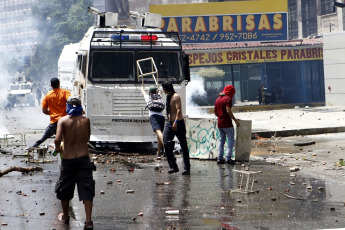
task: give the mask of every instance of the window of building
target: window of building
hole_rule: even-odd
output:
[[[336,12],[335,7],[333,5],[333,0],[321,0],[321,15],[331,14],[332,13]]]
[[[302,21],[303,33],[303,37],[305,38],[311,35],[317,35],[317,16],[316,12],[317,12],[316,4],[316,0],[305,0],[301,1],[301,13]]]
[[[288,17],[289,17],[288,21],[289,35],[289,39],[294,39],[298,38],[298,27],[297,10],[297,0],[289,0],[288,3]]]

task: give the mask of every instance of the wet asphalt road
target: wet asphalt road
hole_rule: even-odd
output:
[[[233,170],[242,170],[246,168],[241,165],[217,165],[215,161],[191,160],[192,170],[190,176],[182,176],[180,172],[172,175],[167,174],[168,165],[165,159],[152,162],[153,156],[128,156],[108,155],[103,157],[97,154],[95,161],[98,169],[93,175],[96,181],[96,194],[94,202],[93,217],[95,229],[324,229],[345,227],[344,191],[345,187],[342,176],[330,179],[318,175],[317,167],[321,168],[322,162],[314,167],[311,174],[304,171],[290,172],[289,167],[276,164],[270,164],[260,160],[250,162],[249,171],[263,171],[256,176],[253,189],[260,191],[253,194],[230,193],[229,189],[237,189],[240,182],[239,174]],[[77,193],[71,204],[71,222],[69,226],[64,226],[56,219],[61,210],[60,204],[55,196],[54,188],[59,172],[59,158],[49,158],[53,163],[40,164],[45,171],[26,174],[12,172],[0,178],[0,229],[24,229],[82,229],[85,216],[82,202],[79,203]],[[323,140],[325,144],[315,145],[310,153],[307,148],[280,149],[294,142],[291,138],[283,138],[278,141],[267,142],[260,159],[272,157],[276,159],[291,158],[291,152],[295,156],[313,159],[323,156],[335,149],[340,156],[343,152],[338,145],[343,146],[344,139],[341,135],[329,134],[326,138],[318,136],[317,143]],[[9,124],[7,128],[10,133],[25,132],[28,147],[40,136],[49,119],[43,115],[35,113],[33,108],[25,108],[20,111],[0,111],[6,115],[0,117],[1,124]],[[3,170],[13,165],[25,167],[37,166],[26,162],[24,158],[12,158],[14,154],[23,154],[23,147],[15,147],[10,148],[12,154],[0,154],[0,169]],[[289,155],[283,156],[266,151],[273,146],[279,151]],[[178,215],[165,214],[169,210],[180,210]],[[342,168],[327,170],[335,176],[337,171],[342,172]],[[311,162],[305,160],[299,163],[300,167]],[[182,158],[178,155],[178,163],[182,169]],[[332,149],[327,139],[332,141]],[[338,155],[332,161],[337,161]],[[320,152],[323,148],[327,152]],[[127,193],[130,189],[134,193]],[[316,156],[311,155],[316,152]]]
[[[183,176],[179,173],[169,175],[166,161],[146,163],[138,163],[132,171],[128,171],[134,167],[121,164],[117,157],[110,157],[103,163],[97,164],[98,170],[93,174],[96,181],[96,196],[94,201],[93,218],[95,229],[275,229],[315,229],[336,228],[345,227],[343,198],[344,184],[330,182],[310,177],[298,172],[290,173],[289,168],[253,161],[249,167],[250,171],[263,171],[256,176],[253,190],[259,190],[253,194],[230,193],[229,190],[238,188],[239,182],[239,174],[234,169],[243,170],[243,166],[218,165],[213,161],[192,160],[192,172],[190,176]],[[45,171],[26,174],[15,172],[6,175],[1,178],[0,221],[2,225],[0,229],[83,229],[84,211],[82,203],[75,196],[71,208],[72,220],[68,228],[57,222],[57,216],[61,209],[54,193],[54,187],[58,174],[58,161],[42,165]],[[1,165],[26,164],[16,157],[13,161],[10,155],[0,155]],[[169,215],[165,213],[169,210],[179,210],[179,215]],[[137,157],[131,156],[133,162]],[[179,164],[183,163],[179,157]],[[134,190],[133,194],[127,191]]]
[[[342,200],[337,200],[333,195],[339,187],[335,185],[327,185],[324,181],[306,177],[294,173],[292,177],[287,168],[259,163],[249,166],[250,170],[264,172],[256,177],[257,181],[254,185],[254,190],[258,190],[258,193],[250,194],[230,193],[229,189],[237,189],[239,182],[239,176],[233,169],[243,170],[242,165],[232,166],[227,165],[217,166],[215,162],[194,160],[192,173],[189,177],[178,174],[168,175],[165,167],[162,172],[151,167],[137,169],[130,173],[126,169],[120,170],[111,177],[107,171],[108,167],[104,167],[100,176],[109,179],[122,179],[122,184],[107,185],[103,182],[98,188],[106,192],[95,205],[95,213],[100,212],[100,229],[222,229],[309,229],[324,228],[329,226],[336,227],[344,226],[343,213],[344,209]],[[166,215],[165,210],[179,210],[180,214],[176,216]],[[159,183],[172,181],[170,185],[156,185]],[[132,194],[126,193],[127,188],[136,191]],[[282,195],[282,193],[301,199],[299,200]],[[143,217],[136,216],[143,211]],[[135,222],[129,217],[136,217]],[[95,220],[99,217],[95,216]]]

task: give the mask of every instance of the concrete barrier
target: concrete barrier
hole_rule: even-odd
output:
[[[216,160],[218,156],[219,152],[218,150],[220,141],[220,136],[219,131],[217,127],[217,118],[186,118],[186,123],[188,147],[189,148],[190,158],[205,159],[209,159]],[[243,161],[248,161],[250,153],[251,147],[251,121],[245,120],[240,120],[240,126],[237,130],[235,126],[235,145],[232,151],[236,153],[235,154],[234,160]],[[224,152],[226,153],[228,149],[227,142],[225,143]]]
[[[236,145],[236,149],[235,156],[234,160],[239,161],[249,161],[250,154],[251,150],[251,137],[252,125],[252,121],[248,120],[239,120],[241,126],[236,129],[236,139],[235,141]]]

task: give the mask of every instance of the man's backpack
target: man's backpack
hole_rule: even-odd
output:
[[[150,94],[148,103],[147,104],[146,108],[147,108],[151,111],[159,112],[163,111],[165,107],[165,103],[164,103],[161,95],[157,94]]]

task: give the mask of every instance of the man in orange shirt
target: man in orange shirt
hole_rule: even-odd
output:
[[[66,115],[67,115],[66,110],[66,103],[71,94],[68,90],[60,88],[60,83],[59,79],[55,78],[51,78],[51,86],[53,89],[46,94],[42,102],[42,109],[43,113],[50,116],[50,123],[41,139],[36,142],[32,147],[37,147],[47,139],[52,136],[56,134],[57,127],[57,123],[60,118]]]

